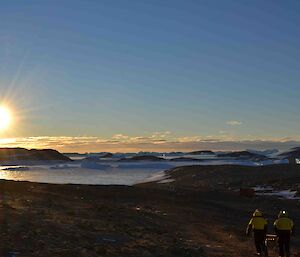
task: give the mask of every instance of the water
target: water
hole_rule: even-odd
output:
[[[57,168],[53,169],[53,166],[46,166],[33,166],[26,170],[21,169],[5,170],[0,170],[0,179],[14,180],[19,181],[25,181],[46,183],[67,184],[91,184],[98,185],[96,184],[107,185],[113,184],[116,185],[132,185],[162,170],[160,169],[127,169],[125,170],[113,167],[109,169],[105,170],[88,169],[84,168],[78,167]],[[4,168],[10,168],[9,166]]]
[[[82,184],[105,185],[132,185],[144,181],[157,174],[169,169],[180,166],[193,165],[212,165],[231,164],[251,166],[266,165],[272,164],[275,162],[255,162],[243,160],[221,160],[211,159],[213,160],[194,162],[176,162],[172,161],[156,162],[147,161],[131,162],[121,162],[109,161],[97,163],[91,163],[86,167],[82,162],[78,160],[72,163],[58,164],[49,163],[44,165],[5,166],[0,166],[0,179],[1,179],[47,183],[66,184]],[[104,169],[99,168],[99,164],[103,165]]]

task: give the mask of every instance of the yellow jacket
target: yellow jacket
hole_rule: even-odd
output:
[[[248,224],[246,234],[249,235],[252,229],[253,230],[261,230],[266,232],[267,230],[267,225],[268,223],[266,219],[260,216],[259,217],[255,217],[251,218],[251,219]]]
[[[281,230],[293,232],[294,226],[294,222],[290,219],[286,217],[281,217],[283,218],[278,218],[274,223],[275,230]]]

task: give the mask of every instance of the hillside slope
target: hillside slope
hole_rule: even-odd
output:
[[[35,149],[30,149],[30,150],[23,148],[0,148],[0,161],[4,161],[25,160],[41,160],[43,161],[50,160],[71,161],[71,159],[55,150],[51,149],[43,149],[39,150]]]

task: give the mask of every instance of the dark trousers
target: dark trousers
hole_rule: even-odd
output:
[[[265,253],[265,256],[267,256],[267,249],[265,244],[265,240],[266,234],[265,230],[254,230],[253,232],[255,245],[257,253]]]
[[[277,233],[278,239],[279,251],[279,255],[283,257],[285,252],[286,256],[289,256],[290,252],[290,237],[291,235],[290,231],[284,230],[278,230]]]

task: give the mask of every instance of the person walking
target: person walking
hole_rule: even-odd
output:
[[[295,226],[293,220],[292,220],[288,217],[288,213],[285,211],[280,211],[278,217],[274,223],[274,229],[276,234],[278,238],[279,252],[279,257],[283,257],[285,252],[285,256],[289,257],[290,255],[290,241],[291,235],[294,235]]]
[[[256,248],[257,255],[260,256],[263,254],[268,257],[268,253],[265,241],[267,230],[268,223],[266,219],[264,218],[262,213],[260,210],[256,209],[253,214],[252,217],[249,222],[246,231],[246,235],[250,237],[251,232],[253,232],[255,246]]]

